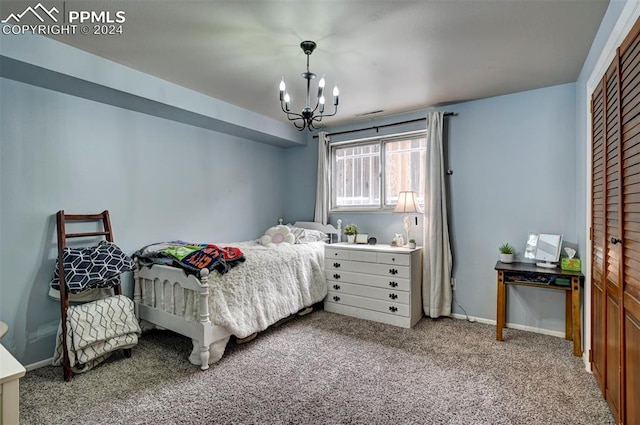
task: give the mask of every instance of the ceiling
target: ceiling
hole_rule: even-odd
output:
[[[310,58],[310,71],[326,76],[328,90],[337,82],[340,89],[340,106],[336,117],[323,121],[332,125],[424,108],[518,92],[576,81],[608,4],[608,0],[538,0],[334,1],[321,0],[273,1],[138,1],[100,2],[110,10],[123,10],[126,14],[122,35],[100,36],[55,36],[57,40],[163,79],[281,121],[287,121],[279,106],[278,87],[281,77],[285,78],[295,112],[304,106],[305,82],[299,74],[305,70],[306,58],[299,45],[302,40],[313,40],[319,45]],[[89,6],[95,10],[97,1]]]

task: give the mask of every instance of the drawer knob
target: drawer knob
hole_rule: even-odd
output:
[[[336,302],[340,301],[340,297],[336,296],[335,297],[334,295],[333,300]]]
[[[393,256],[392,261],[395,261],[395,257],[394,258]]]
[[[397,307],[393,306],[391,306],[390,305],[389,310],[394,313],[397,312]]]
[[[393,269],[389,269],[389,273],[393,275],[397,274],[398,272],[398,270],[396,269],[391,268]]]
[[[333,275],[334,279],[340,279],[341,277],[341,275],[336,273],[336,274]]]
[[[389,286],[394,288],[398,286],[398,283],[394,281],[390,281],[392,282],[389,282]]]
[[[335,290],[339,290],[341,288],[340,285],[336,284],[334,284],[333,287]]]
[[[394,300],[398,298],[398,295],[394,293],[390,293],[389,296],[390,299]]]
[[[341,263],[336,262],[334,263],[333,264],[334,268],[339,268],[341,267]]]

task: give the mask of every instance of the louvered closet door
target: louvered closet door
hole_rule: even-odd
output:
[[[621,69],[620,77],[622,106],[621,169],[622,178],[621,191],[622,208],[621,221],[622,227],[620,248],[622,263],[621,271],[622,277],[622,314],[621,318],[622,332],[622,346],[621,357],[624,374],[622,378],[623,404],[623,419],[625,424],[640,424],[640,35],[640,22],[639,20],[619,50]]]
[[[604,376],[605,372],[605,327],[602,319],[605,315],[604,266],[605,214],[605,188],[604,141],[605,137],[604,124],[604,78],[592,94],[592,164],[591,168],[592,174],[592,195],[591,199],[592,225],[591,282],[591,307],[592,311],[591,322],[591,342],[592,352],[591,359],[593,373],[601,389],[605,388]]]
[[[592,96],[592,186],[591,201],[592,223],[591,246],[592,343],[591,360],[594,374],[617,422],[625,424],[640,424],[640,35],[640,19],[619,48],[615,58]]]
[[[605,395],[614,414],[619,418],[620,406],[620,300],[621,293],[620,270],[620,244],[618,240],[620,236],[620,216],[621,212],[620,197],[620,150],[618,74],[617,60],[607,70],[604,83],[605,87],[605,151],[604,155],[605,169],[605,238],[604,242],[605,250],[604,265],[605,317],[606,364]]]

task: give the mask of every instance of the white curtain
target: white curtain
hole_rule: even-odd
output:
[[[452,296],[451,279],[452,262],[447,217],[447,204],[445,188],[445,177],[442,133],[443,123],[443,112],[430,112],[427,117],[426,172],[424,220],[423,303],[423,308],[426,315],[433,318],[451,315]]]
[[[329,216],[328,218],[329,201],[328,197],[329,191],[329,158],[330,154],[329,149],[329,137],[327,132],[322,131],[318,133],[318,158],[317,181],[316,199],[315,204],[314,221],[327,225]]]

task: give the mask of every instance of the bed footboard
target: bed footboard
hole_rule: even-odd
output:
[[[185,336],[192,338],[194,348],[188,360],[195,364],[199,364],[203,370],[208,369],[210,363],[214,363],[221,358],[230,335],[228,331],[223,327],[212,324],[210,320],[209,303],[209,288],[208,284],[209,272],[206,268],[201,270],[199,279],[192,275],[185,274],[182,270],[168,266],[156,265],[149,267],[140,267],[135,258],[136,266],[134,273],[134,302],[137,317],[159,327],[165,328]]]

